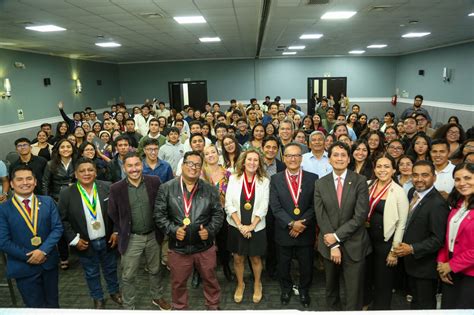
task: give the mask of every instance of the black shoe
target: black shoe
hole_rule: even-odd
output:
[[[291,292],[286,292],[282,293],[280,298],[282,305],[288,305],[290,301],[291,296]]]
[[[235,280],[235,278],[228,264],[224,264],[223,266],[223,270],[225,277],[228,282],[231,282]]]
[[[300,301],[304,308],[308,308],[310,304],[311,300],[309,295],[306,293],[300,293]]]
[[[196,289],[198,288],[201,281],[201,278],[199,272],[196,270],[195,269],[193,273],[192,284],[191,282],[192,288]]]
[[[105,309],[105,302],[102,298],[102,300],[94,300],[94,309]]]

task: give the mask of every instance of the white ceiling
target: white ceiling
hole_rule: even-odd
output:
[[[307,0],[0,0],[0,42],[14,42],[15,46],[5,46],[0,44],[0,48],[24,50],[76,58],[120,63],[125,62],[196,59],[241,58],[256,58],[259,45],[259,37],[264,3],[270,3],[267,22],[264,26],[259,58],[282,56],[282,52],[276,50],[278,46],[306,45],[306,49],[298,52],[297,56],[324,56],[345,55],[352,49],[365,49],[368,55],[398,55],[466,41],[474,40],[474,17],[467,17],[468,13],[474,12],[474,0],[329,0],[329,4],[309,5]],[[329,10],[353,10],[358,12],[352,19],[344,21],[329,21],[320,19],[321,15]],[[42,33],[25,30],[26,23],[39,24],[52,24],[67,28],[66,32]],[[204,24],[179,25],[172,16],[202,15],[208,21]],[[120,48],[101,48],[94,45],[99,36],[122,43]],[[403,39],[400,35],[412,31],[429,31],[432,35],[419,39]],[[304,33],[323,33],[324,37],[318,40],[300,40],[299,36]],[[219,43],[201,43],[197,38],[218,36],[223,40]],[[376,50],[365,48],[374,43],[388,44],[387,48]],[[375,6],[390,6],[383,11],[370,10]],[[143,17],[147,13],[158,13],[160,17],[151,18]],[[417,24],[410,24],[410,20],[417,20]]]

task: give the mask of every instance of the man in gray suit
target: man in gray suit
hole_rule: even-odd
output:
[[[365,177],[347,169],[350,159],[350,149],[345,143],[336,142],[328,149],[329,159],[334,171],[315,182],[314,203],[317,220],[320,230],[318,244],[318,249],[324,259],[326,278],[326,299],[328,308],[332,310],[342,310],[339,288],[339,277],[343,276],[345,287],[346,305],[344,310],[362,310],[362,301],[363,283],[365,268],[365,258],[371,251],[370,241],[365,227],[369,206],[368,188]]]

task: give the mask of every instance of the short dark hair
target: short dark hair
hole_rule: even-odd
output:
[[[197,156],[201,159],[201,163],[203,161],[203,157],[201,153],[196,151],[189,151],[185,153],[183,159],[183,165],[185,161],[186,162],[189,156]]]
[[[239,122],[243,122],[247,124],[247,120],[245,118],[241,117],[242,118],[237,119],[236,123],[238,124]]]
[[[223,128],[227,130],[227,125],[224,123],[217,123],[214,127],[214,129],[215,133],[218,129]]]
[[[335,109],[331,107],[330,107],[325,111],[327,112],[331,111],[335,112]]]
[[[41,127],[39,128],[48,127],[52,128],[52,125],[49,123],[43,123],[39,126]]]
[[[262,147],[264,147],[265,146],[267,142],[271,141],[275,141],[277,145],[278,149],[280,146],[280,144],[278,140],[275,136],[271,135],[268,135],[270,136],[266,136],[263,140],[262,143]]]
[[[159,148],[159,143],[157,139],[151,138],[146,138],[148,139],[144,140],[143,144],[143,148],[144,148],[149,145],[157,145]]]
[[[288,148],[291,147],[297,147],[299,148],[301,153],[303,152],[302,148],[300,144],[296,142],[291,142],[289,143],[284,146],[283,153],[285,153]]]
[[[141,109],[148,108],[150,111],[150,106],[147,104],[145,104],[141,106]]]
[[[16,176],[16,172],[23,171],[30,171],[35,179],[37,179],[36,178],[35,174],[33,170],[30,166],[22,164],[20,164],[20,165],[16,167],[12,170],[10,174],[11,180],[13,180]]]
[[[432,175],[435,175],[435,167],[433,163],[431,161],[427,160],[419,160],[415,162],[413,166],[413,170],[416,166],[428,166],[430,168]]]
[[[114,146],[117,146],[118,142],[121,141],[127,141],[127,142],[130,146],[130,141],[129,137],[128,137],[124,135],[120,135],[115,139]]]
[[[168,135],[173,132],[176,133],[178,133],[179,136],[180,132],[178,128],[174,126],[172,127],[170,127],[168,131]]]
[[[444,144],[447,148],[449,153],[450,149],[450,146],[446,138],[438,138],[440,139],[436,139],[432,140],[431,144],[431,148],[435,145]]]
[[[129,121],[132,121],[135,125],[135,120],[132,118],[127,118],[125,121],[125,123]]]
[[[180,119],[176,119],[174,123],[176,125],[179,121],[179,123],[183,123],[184,126],[184,120]]]
[[[15,147],[16,146],[20,143],[25,142],[29,144],[31,144],[31,142],[28,138],[24,137],[23,137],[16,139],[14,143]]]
[[[189,143],[191,143],[192,139],[196,137],[201,137],[205,143],[205,137],[200,133],[194,133],[192,134],[191,135],[189,139]]]
[[[96,169],[97,171],[97,167],[95,162],[91,159],[83,157],[81,157],[75,162],[74,166],[74,170],[77,171],[80,165],[85,164],[92,164],[95,170]]]
[[[417,95],[413,98],[415,99],[420,98],[423,102],[423,96],[421,95]]]
[[[135,157],[139,159],[141,162],[141,157],[139,156],[137,152],[128,152],[123,158],[123,163],[125,163],[127,159],[131,158],[135,158]]]
[[[194,121],[189,122],[189,128],[190,128],[194,125],[199,125],[202,129],[202,124],[201,122],[197,120],[192,120]]]
[[[333,149],[336,147],[344,149],[347,153],[350,158],[350,151],[351,153],[349,146],[345,143],[340,141],[336,141],[329,147],[328,152],[328,157],[331,157]]]

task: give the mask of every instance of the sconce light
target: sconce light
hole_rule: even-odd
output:
[[[9,98],[11,97],[11,84],[9,79],[7,78],[5,78],[4,81],[4,85],[5,93],[4,91],[1,95],[2,99]]]
[[[444,67],[443,70],[443,82],[450,82],[451,78],[451,69],[450,69],[446,67]]]
[[[82,85],[79,79],[77,79],[76,82],[76,88],[75,93],[77,94],[82,92]]]

